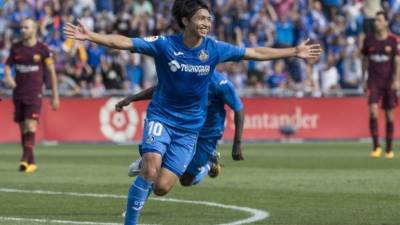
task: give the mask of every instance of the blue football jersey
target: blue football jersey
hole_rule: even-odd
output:
[[[224,124],[226,115],[225,104],[227,104],[234,112],[239,111],[243,109],[243,105],[237,93],[234,88],[234,85],[221,74],[215,71],[211,78],[211,81],[209,87],[207,117],[203,127],[200,132],[199,137],[204,138],[221,138],[224,130]]]
[[[198,132],[201,128],[205,120],[207,107],[207,97],[209,82],[212,74],[217,64],[222,62],[231,61],[237,61],[243,58],[246,49],[234,46],[224,42],[217,41],[209,37],[205,37],[200,45],[195,48],[188,48],[183,42],[183,34],[178,34],[169,36],[158,36],[142,38],[133,38],[133,52],[145,54],[154,57],[158,79],[158,83],[147,111],[147,119],[152,120],[156,120],[177,128]]]

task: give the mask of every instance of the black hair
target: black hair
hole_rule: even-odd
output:
[[[210,10],[207,4],[202,0],[175,0],[173,5],[172,12],[174,17],[178,24],[180,28],[184,28],[185,26],[182,21],[183,18],[187,18],[188,20],[200,9],[205,9],[209,11]]]
[[[378,16],[382,15],[385,19],[386,21],[390,21],[389,20],[388,14],[384,11],[378,11],[376,14],[376,16]]]

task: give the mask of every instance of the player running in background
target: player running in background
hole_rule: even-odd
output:
[[[5,83],[13,89],[13,101],[15,108],[14,119],[19,125],[21,136],[21,143],[23,151],[19,167],[20,172],[34,172],[37,168],[34,157],[35,135],[39,118],[43,96],[42,91],[44,83],[44,67],[48,70],[51,79],[52,97],[51,105],[54,111],[59,107],[59,98],[57,86],[57,80],[54,66],[49,49],[46,45],[38,41],[36,36],[37,30],[37,25],[33,19],[24,19],[21,24],[21,30],[22,40],[12,45],[9,57],[6,62],[5,71]],[[11,67],[15,68],[16,74],[15,79],[11,76]]]
[[[306,41],[294,48],[276,49],[265,47],[244,49],[211,38],[207,36],[211,28],[211,18],[208,5],[201,0],[176,0],[173,5],[173,14],[180,27],[184,29],[183,33],[173,35],[142,38],[131,38],[114,34],[110,35],[91,32],[81,22],[76,26],[69,23],[64,28],[64,32],[67,37],[79,40],[88,40],[108,47],[127,50],[148,55],[154,57],[158,80],[158,84],[148,108],[144,129],[141,149],[143,157],[140,173],[129,189],[125,225],[137,224],[140,212],[152,190],[156,195],[163,196],[169,192],[186,169],[195,152],[195,146],[199,132],[206,118],[208,85],[216,65],[228,61],[237,61],[242,59],[265,60],[288,57],[315,58],[319,56],[321,52],[319,44],[307,45]]]
[[[383,12],[377,12],[375,19],[375,32],[367,37],[364,42],[362,50],[363,58],[363,79],[365,82],[365,88],[368,96],[369,112],[369,122],[370,130],[373,142],[373,149],[370,154],[371,157],[377,158],[381,156],[382,152],[379,141],[378,126],[378,103],[381,102],[382,109],[385,111],[386,123],[386,150],[385,157],[389,159],[394,158],[392,143],[394,130],[393,115],[393,111],[398,104],[398,99],[396,93],[399,88],[400,76],[399,69],[400,65],[398,48],[396,38],[389,34],[388,23],[388,16]],[[368,79],[365,81],[366,76],[366,71],[368,71]]]
[[[235,160],[243,160],[241,148],[241,141],[244,119],[243,105],[231,82],[225,79],[223,75],[215,71],[212,75],[208,90],[208,104],[206,121],[200,131],[196,147],[196,151],[194,156],[187,169],[180,178],[180,183],[184,186],[190,186],[199,183],[208,173],[211,177],[215,177],[220,173],[221,166],[218,160],[216,149],[218,141],[222,137],[224,130],[224,124],[226,115],[225,104],[227,104],[234,112],[235,133],[232,151],[232,158]],[[127,106],[132,102],[151,99],[156,86],[131,96],[127,97],[116,104],[116,111],[121,112],[123,107]],[[128,169],[128,176],[135,176],[139,174],[141,158],[133,162]]]

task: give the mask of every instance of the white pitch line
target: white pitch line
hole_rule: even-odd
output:
[[[223,224],[217,224],[220,225],[239,225],[251,223],[258,221],[263,220],[269,217],[269,213],[265,211],[260,210],[247,207],[243,207],[234,205],[226,205],[218,203],[203,201],[195,201],[185,200],[166,198],[150,198],[150,200],[169,202],[183,203],[199,205],[204,205],[208,206],[234,210],[246,212],[252,214],[252,216],[245,219]],[[127,197],[122,195],[108,194],[87,193],[65,192],[61,192],[38,190],[24,190],[16,189],[0,188],[0,192],[15,193],[26,193],[48,195],[60,195],[69,196],[86,197],[105,198],[124,199]]]
[[[14,221],[27,222],[46,223],[66,224],[86,225],[121,225],[118,223],[108,223],[98,222],[78,221],[59,220],[43,219],[24,218],[10,217],[4,217],[0,216],[0,220],[7,221]],[[142,225],[152,225],[150,224],[139,224]]]

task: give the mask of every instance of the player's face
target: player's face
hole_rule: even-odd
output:
[[[376,31],[379,32],[384,30],[387,29],[388,23],[383,15],[377,15],[375,18],[374,24],[375,28]]]
[[[21,25],[21,32],[23,40],[27,40],[33,38],[36,32],[35,30],[36,28],[34,22],[30,20],[24,20]]]
[[[210,15],[208,10],[204,9],[201,9],[196,12],[196,13],[191,19],[187,28],[191,30],[192,32],[201,37],[202,37],[206,36],[211,29],[211,25],[212,19]]]

